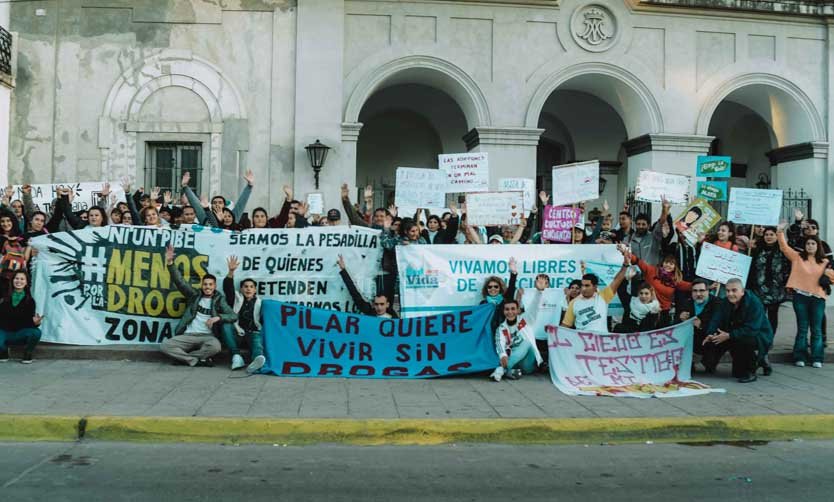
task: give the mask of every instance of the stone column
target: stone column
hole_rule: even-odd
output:
[[[342,130],[342,149],[340,173],[342,179],[338,181],[339,185],[344,182],[347,182],[350,188],[351,199],[355,198],[357,191],[354,185],[356,180],[357,150],[357,146],[360,133],[363,123],[350,123],[346,122],[341,124]],[[329,207],[340,207],[335,205],[338,200],[333,202],[326,200],[325,202],[332,205]]]
[[[690,192],[694,194],[696,185],[695,180],[697,157],[708,153],[710,145],[714,137],[710,136],[675,134],[650,134],[627,140],[624,145],[628,159],[628,163],[625,188],[633,189],[636,185],[640,170],[648,170],[673,174],[686,175],[692,177]],[[660,204],[654,204],[652,210],[654,215],[660,215]],[[673,215],[682,210],[683,206],[671,208]]]
[[[295,133],[294,189],[297,199],[303,200],[309,192],[315,191],[314,176],[305,147],[318,139],[331,148],[321,171],[319,191],[323,192],[326,208],[339,207],[339,186],[342,179],[355,180],[355,160],[352,173],[343,171],[346,167],[343,163],[342,137],[344,26],[345,9],[343,0],[305,0],[298,3],[296,32]]]
[[[468,151],[489,153],[490,187],[494,190],[498,188],[498,182],[500,178],[513,177],[536,178],[537,150],[539,138],[545,129],[533,128],[501,127],[475,127],[464,138]]]

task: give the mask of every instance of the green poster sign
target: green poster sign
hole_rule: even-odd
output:
[[[726,201],[728,194],[728,183],[725,181],[699,181],[697,184],[697,197],[712,201]]]
[[[697,162],[696,177],[730,178],[731,174],[732,158],[728,156],[698,156]]]

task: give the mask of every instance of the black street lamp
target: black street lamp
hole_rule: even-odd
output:
[[[317,139],[315,143],[307,145],[305,148],[309,156],[310,162],[315,174],[315,187],[317,191],[319,188],[319,173],[325,162],[330,147],[323,144]]]
[[[760,173],[759,177],[759,181],[755,184],[758,189],[769,189],[771,186],[771,181],[769,177],[766,173]]]
[[[599,180],[599,191],[600,197],[604,191],[607,184],[607,179],[603,178],[605,177],[600,177]]]

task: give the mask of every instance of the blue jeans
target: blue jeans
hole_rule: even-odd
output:
[[[223,341],[233,355],[240,355],[240,349],[238,343],[239,336],[237,335],[236,331],[232,325],[228,325],[230,329],[228,330],[224,327],[228,324],[224,324],[222,339]],[[256,331],[258,332],[246,333],[245,337],[250,348],[252,360],[259,355],[263,355],[263,337],[261,331]]]
[[[507,369],[509,371],[515,368],[521,369],[523,374],[532,374],[535,370],[537,361],[535,355],[534,347],[525,339],[517,347],[513,347],[508,358]]]
[[[795,293],[793,303],[797,324],[797,331],[793,351],[794,361],[807,362],[808,341],[807,336],[809,328],[811,333],[811,356],[812,362],[824,362],[824,345],[822,337],[822,327],[825,305],[825,299]]]
[[[39,328],[25,328],[14,331],[0,330],[0,351],[5,351],[9,343],[18,344],[22,342],[25,346],[25,351],[29,353],[33,352],[41,337],[41,332]]]

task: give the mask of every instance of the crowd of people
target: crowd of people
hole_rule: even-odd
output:
[[[744,382],[754,381],[759,367],[766,376],[772,372],[767,354],[779,323],[779,305],[791,301],[796,315],[796,334],[793,355],[795,365],[822,367],[825,348],[825,304],[834,275],[830,246],[819,237],[819,224],[796,210],[793,225],[738,227],[730,221],[719,222],[711,234],[699,234],[696,243],[684,237],[687,225],[673,222],[670,203],[664,200],[660,217],[654,221],[646,214],[632,214],[626,206],[614,217],[606,201],[600,210],[587,211],[573,230],[573,244],[616,244],[623,256],[622,268],[613,281],[600,290],[598,276],[583,272],[565,290],[561,325],[591,331],[628,333],[666,327],[691,319],[695,328],[695,348],[705,372],[714,372],[723,353],[730,350],[733,360],[733,376]],[[396,206],[375,207],[373,187],[363,189],[363,203],[352,203],[348,184],[341,185],[341,207],[311,215],[308,203],[295,199],[291,187],[283,186],[284,201],[278,214],[271,215],[263,206],[245,211],[256,180],[250,170],[243,175],[245,186],[233,203],[223,195],[199,196],[191,187],[188,172],[182,178],[180,195],[154,188],[148,193],[141,187],[134,191],[127,180],[122,184],[127,200],[118,203],[106,183],[97,205],[73,212],[73,191],[59,188],[48,214],[33,204],[31,185],[22,185],[19,201],[12,186],[3,191],[0,210],[0,361],[8,361],[8,343],[25,343],[24,362],[30,362],[40,335],[41,318],[29,291],[31,263],[37,257],[28,240],[49,233],[115,224],[159,227],[198,224],[234,231],[267,228],[354,225],[380,230],[383,257],[374,298],[362,298],[342,257],[337,260],[341,276],[360,313],[395,318],[397,282],[396,250],[398,246],[448,244],[550,244],[543,237],[543,213],[550,196],[540,191],[536,204],[518,226],[482,227],[467,224],[466,206],[451,204],[444,214],[399,214]],[[236,285],[237,258],[231,257],[221,289],[213,275],[203,276],[200,289],[186,284],[173,265],[174,249],[167,249],[170,277],[189,303],[173,337],[162,342],[162,350],[177,361],[193,366],[209,364],[224,344],[232,354],[232,370],[245,367],[254,374],[264,366],[262,323],[255,281],[245,278]],[[510,281],[491,276],[483,283],[483,302],[495,305],[495,345],[501,364],[490,376],[516,378],[546,365],[546,353],[529,334],[541,292],[551,288],[551,278],[543,274],[537,277],[535,290],[525,294],[516,289],[516,260],[509,259]],[[703,242],[752,256],[747,285],[733,279],[724,285],[707,281],[695,275]],[[621,319],[608,315],[608,303],[618,297],[625,311]],[[248,344],[252,359],[247,367],[239,349]]]

